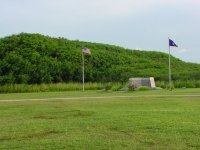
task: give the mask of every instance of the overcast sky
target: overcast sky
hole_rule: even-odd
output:
[[[172,55],[173,55],[185,61],[200,63],[200,12],[200,0],[0,0],[0,37],[7,36],[13,34],[17,34],[21,32],[37,33],[57,37],[64,37],[73,40],[78,39],[84,41],[112,44],[132,49],[155,50],[168,53],[168,36],[180,47],[171,49]]]

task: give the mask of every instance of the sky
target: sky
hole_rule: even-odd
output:
[[[126,48],[144,50],[153,50],[168,53],[168,36],[178,45],[178,48],[171,47],[171,54],[176,57],[188,62],[200,63],[200,28],[200,0],[0,0],[0,37],[3,37],[23,32],[34,33],[38,33],[55,37],[63,37],[72,40],[77,40],[115,45],[116,45]]]

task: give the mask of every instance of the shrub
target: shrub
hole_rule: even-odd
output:
[[[110,83],[106,83],[105,86],[105,91],[111,90],[112,86],[112,83],[108,82]]]
[[[200,88],[200,81],[196,81],[195,86],[197,87],[195,88]]]
[[[114,91],[118,91],[124,87],[124,84],[120,83],[116,83],[112,85],[111,90]]]
[[[134,91],[136,88],[133,84],[130,84],[128,85],[129,91]]]
[[[146,91],[150,90],[150,88],[146,86],[141,86],[137,89],[140,91]]]
[[[156,84],[157,87],[166,88],[166,82],[164,81],[157,81]]]

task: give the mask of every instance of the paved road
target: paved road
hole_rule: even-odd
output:
[[[134,95],[132,96],[109,96],[93,97],[71,97],[55,98],[43,98],[27,99],[20,99],[4,100],[0,100],[0,102],[23,102],[38,101],[45,101],[60,100],[74,100],[89,99],[102,99],[117,98],[134,98],[149,97],[200,97],[200,95]]]

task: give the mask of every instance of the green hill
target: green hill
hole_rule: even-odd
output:
[[[125,49],[121,47],[104,44],[77,41],[73,41],[62,38],[53,38],[37,34],[20,33],[22,34],[1,38],[0,41],[0,84],[21,83],[48,83],[69,82],[73,81],[76,82],[80,82],[82,78],[82,64],[81,51],[82,47],[87,47],[91,49],[92,55],[85,56],[85,69],[86,81],[95,82],[105,82],[109,81],[113,82],[117,81],[126,82],[129,77],[147,77],[152,76],[161,81],[166,81],[168,77],[168,54],[152,51],[142,51]],[[187,63],[172,56],[172,78],[175,80],[200,80],[200,64]]]

